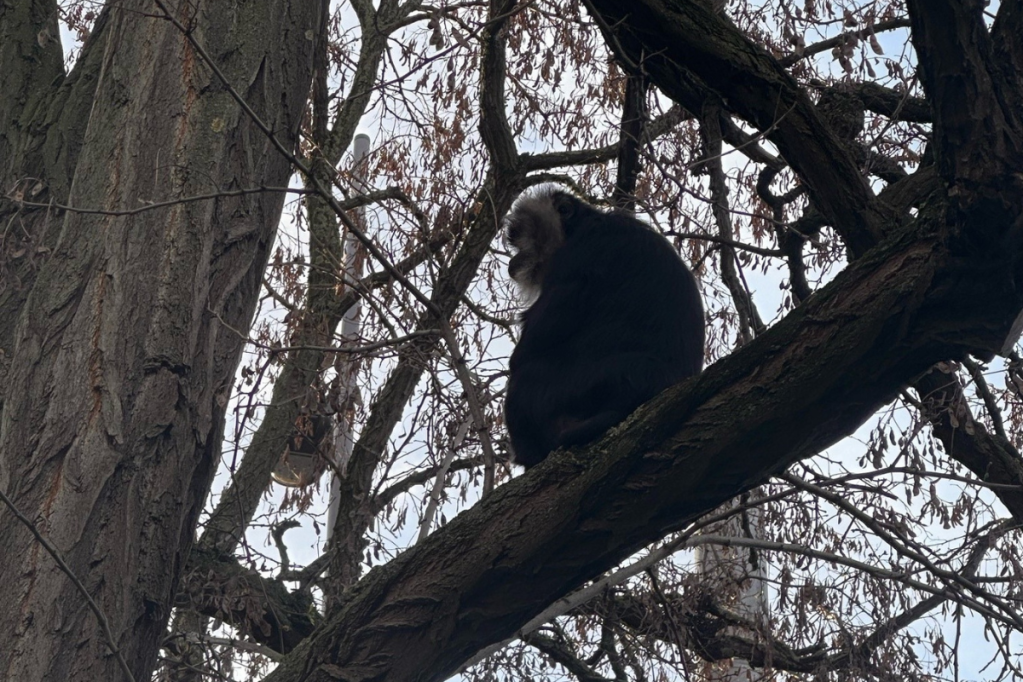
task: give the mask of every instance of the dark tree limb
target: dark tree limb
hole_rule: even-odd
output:
[[[923,123],[930,123],[933,119],[933,114],[931,108],[926,100],[922,98],[909,96],[907,92],[901,92],[885,87],[873,82],[862,82],[853,86],[851,90],[863,103],[866,109],[894,120]]]
[[[924,415],[930,422],[946,453],[968,469],[982,482],[993,485],[992,490],[1016,521],[1023,523],[1023,458],[1008,440],[988,431],[981,422],[974,419],[955,373],[946,373],[936,368],[917,378],[912,384],[922,402]]]
[[[256,571],[243,567],[233,558],[195,548],[192,553],[189,569],[184,575],[174,604],[176,608],[190,610],[210,618],[215,618],[234,626],[240,634],[279,653],[288,653],[313,632],[319,620],[311,595],[303,591],[290,592],[281,582],[267,578]]]
[[[564,643],[554,638],[539,632],[535,632],[523,637],[523,641],[532,646],[563,667],[580,682],[614,682],[598,674],[583,661],[579,659],[571,649]]]
[[[701,117],[701,135],[705,159],[698,170],[707,172],[712,205],[712,211],[719,237],[727,239],[733,238],[727,181],[722,160],[723,148],[720,121],[722,117],[719,103],[708,103]],[[744,344],[764,331],[765,327],[752,298],[741,276],[735,250],[729,246],[722,246],[719,251],[720,259],[719,266],[722,278],[732,298],[739,320],[738,335],[739,343]]]
[[[776,146],[810,191],[811,199],[837,229],[854,255],[861,254],[881,237],[886,213],[874,199],[851,154],[817,113],[807,94],[776,60],[742,34],[732,23],[696,0],[665,3],[658,0],[587,0],[587,6],[595,16],[611,50],[626,64],[640,64],[652,83],[692,112],[700,112],[701,90],[713,92],[729,110],[762,131]]]
[[[912,22],[913,44],[920,57],[919,73],[934,110],[939,113],[934,123],[934,146],[938,171],[952,189],[960,185],[968,190],[985,185],[993,175],[1019,173],[1023,167],[1023,94],[1018,76],[1007,79],[996,65],[990,37],[983,21],[983,4],[958,0],[909,0],[908,5]],[[1008,20],[1016,14],[1010,10],[1002,17]],[[1021,39],[1017,35],[1012,38],[1012,44],[1018,45]],[[980,197],[963,197],[968,202]]]
[[[771,210],[778,242],[785,257],[789,273],[789,283],[796,303],[804,301],[811,295],[812,291],[806,277],[806,268],[802,254],[803,244],[816,233],[819,227],[811,231],[794,229],[784,225],[784,214],[786,206],[799,197],[794,191],[781,196],[775,195],[769,187],[778,173],[777,168],[768,166],[760,171],[755,187],[758,196]]]
[[[611,202],[616,206],[630,211],[635,209],[635,190],[638,176],[641,171],[640,154],[646,120],[646,98],[648,86],[645,77],[640,73],[627,75],[618,146],[616,180]]]
[[[516,168],[519,164],[519,158],[505,111],[506,40],[503,34],[507,26],[510,15],[518,0],[490,0],[488,20],[482,39],[481,72],[480,132],[493,164],[501,168]]]

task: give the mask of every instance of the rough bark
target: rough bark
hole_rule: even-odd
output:
[[[282,581],[268,578],[253,570],[244,568],[232,558],[204,551],[197,546],[193,551],[174,604],[175,608],[185,609],[232,624],[240,634],[281,653],[289,652],[311,633],[319,619],[310,594],[306,591],[289,591]]]
[[[0,73],[4,74],[0,94],[0,198],[5,195],[37,202],[63,200],[68,197],[101,64],[102,50],[88,48],[84,50],[73,72],[65,77],[60,42],[52,38],[57,35],[57,4],[51,0],[37,0],[23,3],[5,3],[0,9]],[[49,217],[39,211],[24,210],[0,199],[0,221],[10,226],[4,249],[0,254],[0,321],[0,349],[12,349],[17,319],[45,254],[52,252],[60,231]],[[9,352],[0,356],[0,386],[8,386]],[[106,16],[102,15],[96,23],[94,35],[103,34]],[[0,409],[5,397],[0,391]]]
[[[176,587],[219,454],[226,404],[243,341],[237,330],[247,330],[283,201],[281,194],[256,194],[194,203],[130,215],[34,211],[10,202],[3,206],[40,243],[53,244],[13,295],[0,302],[5,321],[2,352],[11,361],[0,427],[0,486],[52,541],[107,617],[117,646],[138,680],[149,679]],[[35,75],[32,86],[51,90],[35,98],[50,107],[21,108],[16,142],[22,158],[3,161],[5,179],[31,174],[50,183],[35,195],[80,208],[125,211],[144,204],[232,188],[287,184],[290,168],[182,34],[151,2],[113,3],[103,11],[76,67],[67,79],[44,83]],[[8,589],[0,609],[0,678],[23,680],[122,679],[84,597],[7,510],[0,510],[1,579]],[[174,8],[232,84],[287,148],[294,145],[311,75],[311,32],[318,16],[311,3],[279,0],[257,4],[227,2]],[[3,35],[22,35],[37,15],[22,16],[8,4],[2,13]],[[19,60],[4,49],[4,60]]]

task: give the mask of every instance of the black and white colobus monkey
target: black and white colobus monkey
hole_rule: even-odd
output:
[[[532,304],[524,313],[521,338],[511,357],[505,412],[515,462],[528,468],[539,463],[554,449],[592,441],[664,389],[702,370],[704,337],[703,307],[694,277],[667,239],[625,211],[604,212],[564,191],[548,186],[524,194],[516,201],[506,221],[506,240],[516,252],[509,263],[509,274]]]

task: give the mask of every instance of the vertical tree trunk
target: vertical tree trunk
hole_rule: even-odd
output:
[[[52,243],[20,280],[22,294],[0,300],[5,317],[2,353],[10,360],[0,427],[0,488],[51,540],[107,617],[115,642],[138,680],[148,680],[170,610],[170,603],[218,457],[227,399],[284,198],[279,192],[192,201],[129,215],[3,207],[37,244]],[[150,1],[127,1],[106,7],[73,73],[61,84],[28,73],[24,90],[60,87],[59,103],[19,109],[16,143],[28,158],[0,159],[0,177],[9,180],[28,168],[39,174],[63,166],[71,179],[41,177],[43,199],[80,208],[122,211],[218,191],[287,184],[291,169],[184,34]],[[15,680],[118,680],[123,676],[85,599],[22,525],[5,509],[0,510],[0,578],[7,595],[0,603],[0,678]],[[275,0],[253,3],[224,2],[167,5],[286,148],[294,148],[308,90],[316,4]],[[0,9],[1,36],[33,31],[34,13]],[[25,53],[2,51],[0,69],[24,68]],[[35,2],[33,8],[56,12],[56,5]],[[61,119],[65,111],[78,111],[79,119]]]

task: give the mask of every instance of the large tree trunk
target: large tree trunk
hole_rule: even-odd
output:
[[[0,429],[0,489],[47,535],[106,616],[116,646],[139,681],[149,679],[180,570],[188,554],[219,451],[227,399],[284,199],[281,193],[260,193],[189,202],[132,214],[47,210],[6,202],[0,213],[25,234],[22,253],[8,256],[0,302],[0,350],[8,370]],[[286,185],[292,169],[178,27],[162,18],[159,3],[128,0],[106,8],[70,77],[60,78],[60,44],[38,37],[55,34],[56,3],[39,1],[0,6],[0,73],[4,74],[0,111],[14,123],[0,139],[0,178],[6,191],[17,186],[23,199],[114,212],[220,191]],[[5,508],[0,513],[1,578],[7,596],[0,603],[0,678],[14,680],[112,680],[124,677],[85,598],[28,531]],[[274,0],[252,4],[226,1],[200,5],[185,3],[170,9],[285,148],[294,148],[309,85],[318,3]]]

